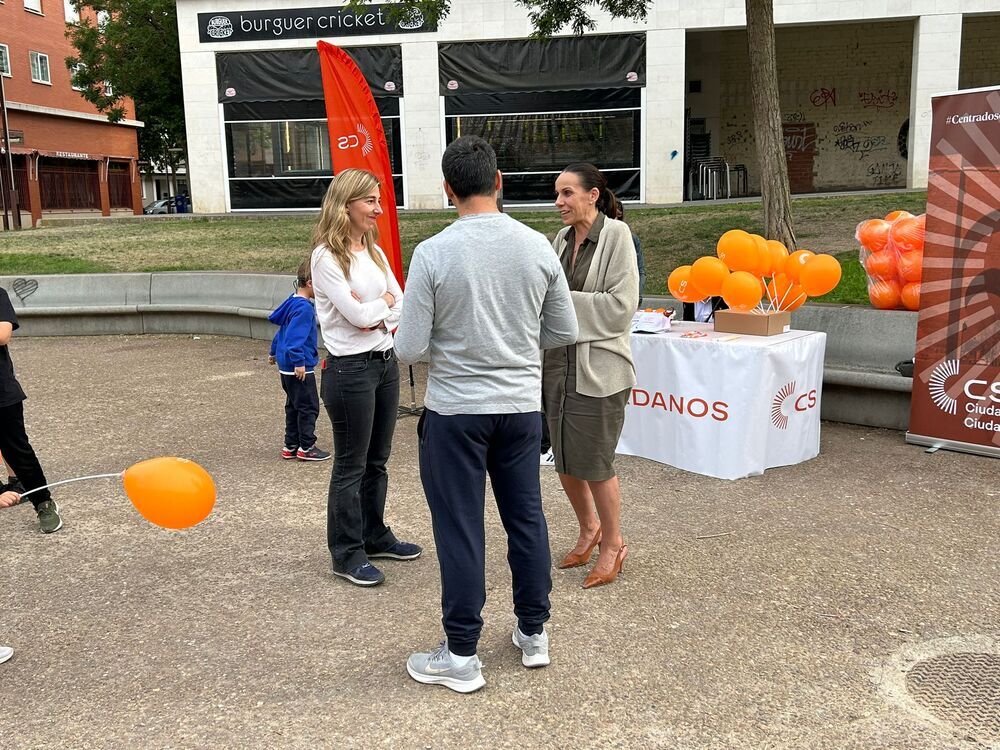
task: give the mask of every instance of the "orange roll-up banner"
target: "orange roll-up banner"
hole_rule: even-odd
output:
[[[381,183],[381,205],[384,213],[378,219],[379,245],[385,253],[401,287],[404,281],[395,193],[388,147],[378,110],[367,81],[351,57],[341,48],[319,40],[317,44],[320,60],[333,168],[335,174],[350,168],[366,169],[376,175]]]
[[[907,442],[1000,457],[1000,215],[1000,86],[933,97],[925,246],[909,432]]]

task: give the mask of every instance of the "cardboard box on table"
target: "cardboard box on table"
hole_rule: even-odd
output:
[[[714,316],[714,331],[721,332],[765,336],[769,336],[781,334],[790,330],[791,313],[786,311],[780,312],[757,313],[728,310],[717,310]]]

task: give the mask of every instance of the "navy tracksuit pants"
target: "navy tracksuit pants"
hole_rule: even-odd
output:
[[[443,624],[451,653],[465,657],[475,653],[482,625],[481,611],[486,601],[484,504],[486,479],[488,473],[508,543],[508,563],[512,573],[514,610],[521,631],[527,635],[538,634],[549,617],[551,582],[551,563],[547,526],[542,507],[538,463],[541,423],[539,412],[489,415],[442,415],[426,409],[418,424],[420,475],[430,510],[441,573]]]

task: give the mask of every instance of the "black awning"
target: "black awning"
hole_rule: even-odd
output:
[[[216,58],[219,101],[223,103],[320,100],[324,99],[318,52],[315,48],[229,53],[217,53]],[[374,97],[401,97],[403,92],[401,48],[397,45],[343,48],[356,63],[368,82]]]
[[[641,87],[645,85],[645,34],[640,34],[578,36],[543,40],[528,39],[454,43],[439,43],[440,93],[445,96],[478,93],[541,91],[560,91],[626,87]]]

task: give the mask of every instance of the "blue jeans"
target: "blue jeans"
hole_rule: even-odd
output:
[[[542,624],[550,618],[551,564],[547,526],[542,508],[538,461],[541,425],[539,412],[486,415],[442,415],[426,409],[418,425],[420,475],[430,510],[441,573],[443,625],[451,652],[464,657],[475,653],[482,625],[481,611],[486,601],[484,507],[486,474],[490,476],[499,514],[507,536],[507,559],[512,575],[514,610],[521,632],[527,635],[542,633]]]
[[[322,374],[321,389],[324,405],[332,424],[334,441],[334,463],[328,493],[327,524],[328,545],[335,571],[346,573],[367,562],[368,554],[385,551],[398,541],[383,519],[387,490],[388,475],[386,467],[397,417],[399,394],[399,373],[397,360],[390,349],[387,359],[379,352],[340,357],[329,356]]]

